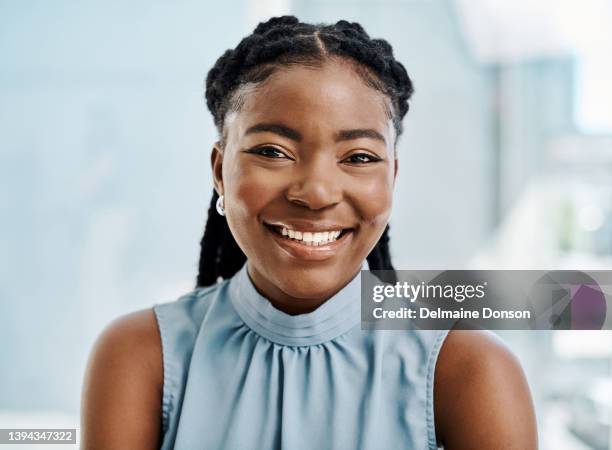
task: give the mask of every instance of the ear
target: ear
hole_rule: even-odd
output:
[[[395,185],[395,182],[397,178],[398,168],[398,159],[396,156],[394,159],[394,170],[393,185]]]
[[[211,154],[211,164],[213,177],[213,181],[215,189],[219,195],[223,195],[224,191],[223,180],[222,175],[223,155],[223,151],[221,147],[220,142],[216,142],[213,147]]]

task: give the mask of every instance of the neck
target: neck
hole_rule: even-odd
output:
[[[264,297],[277,309],[291,315],[296,315],[309,313],[314,311],[348,284],[357,274],[361,268],[360,266],[347,280],[333,288],[330,291],[318,296],[308,297],[297,297],[289,295],[265,277],[258,271],[253,269],[247,260],[247,266],[248,274],[256,290]]]

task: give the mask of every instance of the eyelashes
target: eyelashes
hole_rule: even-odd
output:
[[[383,160],[376,156],[363,152],[358,152],[360,153],[355,153],[347,157],[344,161],[348,161],[349,163],[358,165],[363,164],[369,164]]]
[[[280,160],[287,160],[294,161],[294,159],[278,148],[273,146],[260,146],[245,151],[245,153],[259,155],[265,158]],[[352,165],[366,165],[382,161],[383,159],[377,156],[367,152],[356,152],[344,158],[341,162],[343,162]]]
[[[262,147],[257,147],[247,150],[246,153],[255,154],[263,156],[270,159],[285,159],[294,160],[289,157],[283,152],[277,148],[272,146],[260,146]]]

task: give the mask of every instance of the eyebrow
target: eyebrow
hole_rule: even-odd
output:
[[[259,123],[248,128],[245,133],[245,136],[251,134],[257,133],[270,132],[298,142],[302,140],[303,136],[300,132],[284,125],[275,123]],[[353,129],[349,130],[342,130],[336,133],[335,138],[335,142],[366,138],[373,139],[381,141],[386,144],[386,141],[383,135],[374,129]]]
[[[386,141],[383,135],[377,131],[373,129],[354,129],[350,130],[343,130],[338,132],[335,139],[337,142],[340,141],[350,140],[362,138],[368,138],[377,140],[381,141],[386,144]]]
[[[302,140],[302,135],[298,131],[286,126],[280,124],[268,123],[260,123],[255,125],[248,128],[245,133],[245,136],[250,134],[266,132],[270,132],[287,138],[298,142]]]

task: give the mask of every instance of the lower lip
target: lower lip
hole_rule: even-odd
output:
[[[349,243],[352,239],[354,231],[352,230],[343,234],[340,238],[333,242],[317,246],[304,244],[296,240],[284,237],[271,230],[264,225],[267,232],[271,234],[275,242],[287,253],[291,256],[299,259],[311,261],[321,261],[330,258],[336,254]]]

